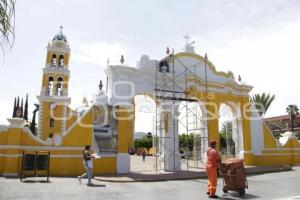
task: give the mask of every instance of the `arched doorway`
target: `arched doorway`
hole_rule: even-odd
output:
[[[219,129],[220,147],[220,151],[221,151],[223,156],[228,157],[240,157],[239,153],[243,148],[243,140],[240,116],[239,108],[233,104],[227,103],[221,103],[219,109],[219,119],[218,123]]]
[[[130,156],[130,172],[139,172],[154,171],[155,167],[155,160],[153,156],[155,152],[153,141],[155,137],[155,116],[156,104],[154,100],[150,96],[146,95],[135,95],[134,98],[134,116],[133,140],[133,144],[134,150],[132,149],[129,150]],[[143,157],[143,154],[147,154]]]
[[[179,145],[182,162],[182,170],[188,170],[191,168],[202,168],[204,164],[204,160],[203,156],[205,149],[207,145],[207,122],[205,119],[205,115],[206,111],[200,102],[191,102],[185,101],[187,102],[181,102],[178,109],[178,121],[179,141]]]

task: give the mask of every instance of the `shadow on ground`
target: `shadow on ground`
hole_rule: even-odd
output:
[[[23,180],[20,182],[27,183],[51,183],[51,181],[41,180]]]
[[[86,186],[90,187],[106,187],[106,185],[96,184],[93,184],[89,185]]]
[[[229,200],[244,199],[256,199],[261,197],[255,195],[249,194],[247,194],[247,192],[243,198],[238,194],[240,193],[234,192],[229,192],[231,193],[224,194],[221,196],[219,196],[219,199],[225,200]]]

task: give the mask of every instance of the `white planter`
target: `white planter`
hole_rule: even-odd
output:
[[[22,128],[27,124],[26,120],[25,120],[21,118],[8,118],[7,120],[9,121],[10,125],[15,126],[13,127],[18,127]]]

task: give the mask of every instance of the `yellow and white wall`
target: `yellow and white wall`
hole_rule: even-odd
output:
[[[40,137],[35,137],[28,128],[14,124],[7,126],[0,126],[0,175],[16,175],[20,174],[22,151],[27,150],[46,150],[51,152],[50,165],[50,175],[59,176],[75,176],[83,173],[82,156],[82,151],[85,145],[94,145],[93,109],[87,109],[82,116],[78,117],[72,109],[68,107],[70,99],[65,92],[63,97],[48,97],[45,92],[47,85],[48,76],[52,72],[65,74],[64,80],[69,81],[69,70],[55,69],[45,67],[43,77],[41,94],[39,97],[41,108],[39,127]],[[256,165],[263,166],[267,165],[300,164],[300,143],[292,133],[286,133],[280,141],[275,140],[271,132],[263,121],[259,119],[256,111],[250,108],[249,99],[249,93],[253,87],[248,85],[236,82],[232,72],[218,72],[208,60],[206,77],[204,71],[204,58],[190,50],[182,53],[175,54],[176,58],[174,62],[176,73],[182,73],[179,61],[189,67],[196,63],[201,71],[197,77],[188,77],[188,83],[194,86],[187,88],[189,95],[198,100],[207,116],[211,113],[217,114],[220,106],[224,103],[232,108],[238,120],[237,126],[239,137],[238,143],[241,148],[237,155],[245,160],[246,165]],[[115,113],[117,117],[117,152],[113,155],[100,155],[101,157],[94,160],[94,174],[110,173],[110,174],[130,172],[130,158],[128,154],[128,148],[133,146],[134,120],[133,99],[135,95],[142,94],[154,96],[153,91],[155,87],[155,77],[157,62],[144,55],[137,64],[137,68],[121,65],[111,65],[107,67],[106,72],[108,79],[108,94],[100,93],[105,96],[105,101],[100,100],[93,103],[105,104],[115,108]],[[219,141],[218,117],[207,120],[207,140],[215,139]],[[49,128],[50,104],[55,101],[58,105],[56,112],[63,119],[53,127]],[[47,51],[46,65],[50,64],[51,51]],[[177,84],[182,85],[185,81],[179,79]],[[69,53],[65,55],[67,66],[69,57]],[[50,132],[55,134],[53,138],[48,137]],[[67,82],[64,89],[68,88]]]

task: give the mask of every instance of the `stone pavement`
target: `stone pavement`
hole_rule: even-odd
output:
[[[111,182],[104,182],[94,181],[95,185],[91,186],[86,186],[87,180],[83,179],[80,185],[77,178],[50,177],[50,183],[46,183],[44,177],[28,178],[23,182],[15,178],[8,178],[0,177],[0,200],[89,200],[174,200],[178,199],[191,200],[204,200],[208,199],[206,194],[207,186],[207,179],[202,179],[155,182],[131,182],[127,183]],[[292,171],[288,171],[279,173],[269,173],[261,175],[248,176],[248,181],[249,187],[246,191],[245,199],[265,200],[284,199],[290,200],[299,198],[300,193],[299,189],[300,181],[300,167],[294,167]],[[225,195],[222,190],[223,185],[221,177],[218,181],[217,193],[222,200],[240,200],[241,198],[237,192],[230,191]]]
[[[187,180],[192,179],[207,178],[206,172],[203,168],[187,167],[186,163],[182,161],[181,171],[175,173],[171,172],[165,172],[159,169],[155,170],[155,159],[152,157],[146,157],[145,163],[140,156],[131,156],[131,173],[126,174],[110,175],[95,176],[94,179],[101,181],[114,182],[146,182],[157,181],[180,180]],[[287,166],[273,166],[269,167],[251,166],[247,166],[246,171],[247,175],[251,175],[268,173],[286,171],[291,171],[293,167]],[[192,163],[194,167],[196,163]]]

